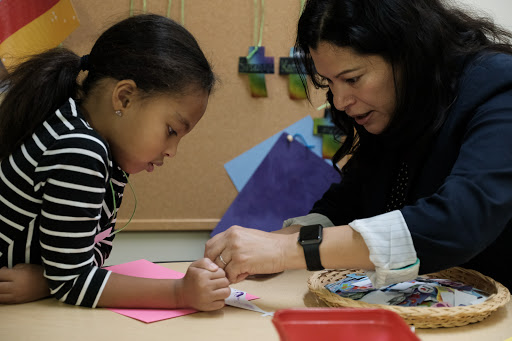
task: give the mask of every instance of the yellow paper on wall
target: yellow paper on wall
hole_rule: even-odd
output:
[[[57,46],[72,32],[79,26],[79,21],[70,0],[4,0],[0,2],[0,57],[2,62],[7,68],[18,63],[22,57],[42,52],[46,50]]]

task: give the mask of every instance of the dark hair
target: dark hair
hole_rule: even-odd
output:
[[[303,75],[303,84],[308,76],[317,88],[326,88],[316,73],[309,49],[316,49],[320,41],[324,41],[340,47],[349,47],[361,55],[379,55],[391,64],[394,71],[397,107],[392,121],[381,136],[373,136],[357,124],[343,112],[338,111],[334,106],[331,90],[327,91],[327,99],[331,105],[333,121],[337,128],[347,137],[332,159],[334,167],[346,154],[364,153],[377,145],[381,148],[393,148],[399,146],[417,147],[419,143],[427,143],[443,123],[450,104],[455,100],[457,80],[461,70],[460,65],[465,57],[475,55],[485,50],[512,53],[510,45],[511,34],[493,23],[490,19],[471,15],[459,9],[447,7],[441,0],[308,0],[299,21],[295,48],[302,53],[307,75]]]
[[[66,48],[56,48],[32,57],[20,64],[1,81],[0,88],[4,85],[8,87],[0,106],[0,160],[8,156],[53,112],[63,105],[68,98],[84,99],[93,88],[104,78],[112,78],[117,80],[132,79],[146,97],[165,93],[181,95],[191,91],[201,89],[210,93],[215,83],[215,78],[210,65],[195,39],[183,26],[168,18],[151,14],[132,16],[108,28],[96,41],[88,58],[81,63],[80,57]],[[77,76],[86,62],[88,73],[81,86],[77,82]]]
[[[7,71],[4,66],[1,60],[0,61],[0,80],[5,76],[7,75]],[[1,88],[0,90],[1,92]]]

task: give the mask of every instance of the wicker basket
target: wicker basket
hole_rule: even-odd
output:
[[[427,275],[428,277],[449,279],[467,284],[484,291],[489,294],[488,299],[481,303],[469,306],[449,307],[407,307],[377,304],[373,304],[342,297],[326,289],[324,285],[339,281],[351,273],[364,273],[364,270],[325,270],[314,273],[308,280],[308,288],[330,307],[377,308],[381,308],[391,310],[397,313],[409,324],[413,325],[417,328],[432,328],[461,326],[481,321],[486,318],[494,311],[507,303],[510,299],[510,291],[500,283],[476,271],[457,267],[449,269]]]

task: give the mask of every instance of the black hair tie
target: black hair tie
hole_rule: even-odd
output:
[[[85,71],[89,70],[89,55],[83,55],[80,59],[80,70]]]

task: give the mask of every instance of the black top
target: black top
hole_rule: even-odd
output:
[[[406,203],[400,210],[410,231],[420,262],[420,273],[428,273],[455,266],[459,266],[474,269],[512,288],[512,277],[508,273],[506,264],[512,257],[512,156],[512,56],[504,54],[489,54],[470,60],[464,68],[458,83],[457,96],[442,127],[426,150],[419,155],[414,175],[407,193]],[[336,225],[349,224],[352,220],[374,216],[385,212],[391,186],[400,163],[397,153],[392,150],[369,161],[360,172],[346,172],[340,184],[334,184],[314,206],[311,212],[326,215]]]

